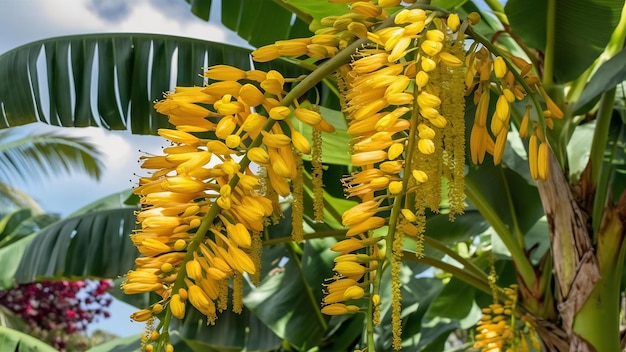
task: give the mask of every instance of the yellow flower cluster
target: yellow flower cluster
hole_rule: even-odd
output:
[[[552,100],[542,87],[538,78],[531,73],[531,64],[520,58],[510,55],[506,57],[500,56],[494,56],[484,47],[473,45],[467,58],[466,84],[468,93],[474,91],[474,102],[477,106],[474,123],[472,129],[470,139],[471,159],[476,164],[482,163],[486,153],[491,154],[496,165],[501,162],[509,131],[511,111],[511,105],[517,100],[523,100],[530,94],[539,93],[545,103],[546,109],[541,112],[547,128],[553,128],[553,118],[561,119],[564,115],[560,109]],[[534,179],[546,179],[549,167],[548,162],[549,148],[543,130],[536,121],[531,121],[531,109],[529,104],[519,124],[519,131],[520,137],[525,138],[529,136],[529,127],[532,132],[529,145],[528,156],[531,175]],[[489,129],[487,129],[488,115],[491,93],[494,89],[498,95],[494,112],[491,117]],[[515,69],[526,85],[530,92],[517,80],[511,69]]]
[[[347,228],[347,238],[330,248],[340,254],[335,260],[336,275],[327,286],[322,312],[329,315],[355,313],[361,310],[359,303],[360,299],[368,299],[376,313],[380,298],[372,289],[375,281],[381,278],[377,275],[380,261],[386,259],[384,247],[378,242],[385,240],[392,250],[394,297],[393,302],[394,348],[400,349],[400,294],[399,271],[403,248],[403,233],[418,239],[424,232],[426,206],[438,212],[440,204],[441,176],[450,180],[451,216],[463,210],[464,129],[463,36],[456,34],[461,24],[457,15],[450,15],[447,20],[438,18],[432,12],[419,9],[407,9],[399,12],[393,19],[392,25],[377,29],[381,22],[390,18],[386,8],[400,5],[400,1],[350,1],[350,14],[322,19],[322,26],[313,37],[279,42],[259,49],[253,53],[255,60],[268,61],[280,56],[324,58],[333,56],[336,52],[358,39],[367,39],[371,42],[357,51],[349,64],[342,67],[338,73],[345,114],[349,122],[348,133],[353,134],[351,162],[360,169],[343,180],[347,197],[358,197],[362,202],[343,214],[342,222]],[[372,231],[390,225],[389,234],[379,237],[372,236]],[[392,211],[391,219],[386,214],[395,203],[402,206]]]
[[[507,298],[502,305],[496,302],[482,309],[483,315],[477,325],[475,339],[474,347],[484,352],[526,352],[530,351],[528,341],[529,339],[535,350],[541,350],[541,345],[535,334],[534,327],[516,311],[517,297],[517,285],[512,285],[503,290]],[[523,323],[523,326],[517,326]]]
[[[142,228],[130,236],[141,255],[136,261],[136,269],[128,273],[122,287],[126,294],[153,292],[163,298],[151,307],[134,313],[131,318],[137,321],[146,321],[163,312],[181,320],[185,315],[187,301],[213,323],[217,312],[227,308],[229,281],[233,282],[233,310],[241,311],[242,278],[245,273],[252,275],[258,272],[260,240],[256,239],[264,228],[268,218],[279,206],[266,194],[269,188],[281,196],[290,195],[290,180],[297,178],[297,153],[311,153],[308,139],[295,129],[289,119],[290,115],[320,131],[332,131],[333,127],[315,111],[296,106],[294,110],[279,104],[285,93],[285,78],[276,71],[242,70],[220,64],[209,68],[204,75],[211,82],[204,87],[179,87],[155,105],[157,111],[166,115],[175,129],[161,129],[158,134],[171,142],[162,156],[151,155],[142,157],[142,168],[151,170],[147,176],[141,177],[134,193],[140,196],[141,210],[135,215]],[[211,138],[202,139],[195,133],[201,133]]]

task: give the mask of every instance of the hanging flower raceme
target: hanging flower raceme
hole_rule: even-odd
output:
[[[464,128],[463,36],[455,34],[461,24],[457,15],[451,15],[448,20],[435,17],[431,12],[418,9],[404,10],[395,15],[394,25],[377,30],[372,29],[388,16],[381,3],[353,2],[351,14],[323,20],[329,27],[323,30],[324,36],[331,32],[343,41],[366,38],[374,43],[360,48],[349,63],[338,70],[339,84],[342,91],[344,111],[349,122],[348,131],[352,136],[352,165],[359,169],[343,179],[346,195],[360,199],[359,204],[343,214],[342,223],[348,228],[347,237],[330,248],[340,254],[335,259],[335,275],[326,286],[322,312],[329,315],[350,314],[363,310],[369,303],[378,324],[380,298],[378,291],[382,261],[391,260],[392,276],[392,318],[395,349],[400,349],[400,266],[403,250],[403,238],[405,234],[415,238],[420,249],[425,223],[425,208],[439,211],[441,176],[449,179],[450,216],[463,211]],[[358,19],[347,25],[345,18]],[[391,248],[387,256],[385,248]]]
[[[521,58],[508,54],[504,56],[494,56],[487,48],[474,43],[471,47],[466,63],[468,67],[465,78],[468,95],[473,91],[474,102],[477,106],[474,122],[470,137],[471,160],[476,164],[482,163],[487,153],[492,155],[494,164],[500,164],[505,149],[513,110],[512,104],[519,100],[530,100],[523,116],[519,119],[518,126],[520,137],[527,138],[530,130],[532,136],[528,151],[529,168],[533,179],[547,179],[549,167],[548,162],[549,149],[545,135],[545,128],[553,128],[553,118],[561,119],[564,115],[561,110],[552,100],[542,87],[540,81],[531,71],[532,65]],[[537,100],[530,95],[539,95],[543,101],[546,108],[535,106],[538,113],[531,121],[532,107]],[[496,99],[494,112],[489,119],[489,107],[491,99]],[[498,92],[494,96],[493,91]]]
[[[541,344],[537,338],[535,329],[528,319],[520,314],[516,307],[517,301],[517,286],[513,285],[502,290],[506,298],[503,303],[499,303],[497,300],[487,308],[482,309],[483,314],[479,322],[477,323],[474,347],[482,351],[491,351],[495,352],[508,351],[530,351],[529,344],[529,340],[535,350],[541,350]]]
[[[207,317],[209,323],[214,323],[218,312],[227,309],[230,295],[234,312],[242,312],[243,275],[258,277],[261,241],[257,238],[278,207],[278,198],[271,195],[288,196],[291,192],[290,182],[298,176],[296,157],[312,152],[309,142],[289,121],[293,110],[279,103],[284,96],[286,79],[279,72],[245,71],[233,67],[218,65],[209,68],[204,75],[212,82],[204,87],[179,87],[155,105],[157,111],[168,116],[175,129],[161,129],[158,134],[172,143],[163,149],[164,155],[148,155],[141,158],[142,168],[149,170],[148,175],[140,178],[134,193],[139,195],[141,208],[136,215],[141,228],[130,236],[142,256],[136,259],[136,269],[129,272],[122,286],[126,294],[154,292],[162,298],[151,307],[134,313],[131,318],[138,321],[150,321],[157,316],[163,323],[158,327],[166,332],[171,316],[181,320],[189,309],[188,303]],[[332,131],[332,127],[316,112],[297,105],[294,117],[320,131]],[[159,345],[169,347],[168,335],[155,331]],[[215,138],[205,139],[195,136],[197,132],[214,134]],[[148,350],[154,347],[146,342],[143,347]]]

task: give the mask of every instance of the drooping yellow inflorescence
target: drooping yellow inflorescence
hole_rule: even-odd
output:
[[[289,118],[293,110],[278,103],[285,94],[285,79],[279,72],[245,71],[233,67],[218,65],[209,68],[205,73],[208,83],[205,87],[179,87],[155,105],[157,111],[168,116],[175,129],[161,129],[158,134],[171,142],[171,146],[163,148],[164,156],[142,156],[142,168],[150,170],[147,176],[141,177],[134,193],[140,196],[141,210],[135,215],[142,228],[130,236],[141,255],[136,261],[136,269],[128,273],[122,287],[127,294],[154,292],[162,299],[150,309],[141,310],[131,316],[134,320],[145,321],[164,313],[179,319],[185,317],[188,303],[206,316],[209,323],[215,322],[217,312],[228,308],[229,281],[232,285],[233,311],[242,312],[243,274],[251,275],[257,282],[260,262],[260,234],[269,218],[280,206],[263,192],[262,183],[284,198],[291,193],[290,181],[298,177],[299,163],[296,159],[301,153],[310,153],[309,141],[293,128]],[[332,126],[314,111],[307,113],[300,107],[299,115],[310,116],[299,120],[323,131],[332,131]],[[215,134],[215,138],[203,139],[196,136],[198,132]],[[257,167],[242,163],[242,157],[255,162]],[[262,141],[262,146],[250,147],[254,139]],[[268,120],[283,122],[269,127]],[[202,221],[209,216],[212,222]],[[152,348],[148,341],[145,349]],[[300,190],[295,196],[303,196]]]
[[[540,81],[531,71],[532,65],[521,58],[507,54],[507,57],[495,56],[484,47],[477,45],[472,45],[468,54],[466,64],[468,68],[465,79],[468,94],[473,91],[474,102],[477,106],[474,123],[471,132],[470,139],[471,161],[476,164],[482,163],[486,153],[491,154],[495,165],[501,163],[508,136],[512,109],[511,104],[518,100],[530,100],[528,94],[538,94],[545,103],[545,109],[540,112],[547,128],[552,128],[554,118],[560,119],[564,116],[561,110],[552,100],[542,87]],[[519,135],[523,138],[528,137],[529,131],[533,131],[532,135],[539,138],[542,154],[538,154],[539,149],[533,149],[529,147],[528,154],[529,166],[533,179],[540,178],[544,180],[548,177],[549,166],[548,161],[549,147],[545,138],[545,132],[537,120],[531,121],[531,108],[530,103],[519,124]],[[489,120],[488,112],[491,99],[496,99],[494,112]],[[523,80],[527,88],[518,81],[511,69],[514,69]],[[496,94],[492,95],[495,90]]]
[[[358,49],[350,63],[338,69],[338,84],[342,94],[343,109],[348,121],[348,133],[352,135],[352,165],[359,169],[343,179],[347,197],[360,199],[360,204],[343,213],[342,224],[348,228],[347,237],[330,249],[339,253],[334,270],[336,274],[326,286],[322,312],[330,315],[356,313],[365,301],[373,306],[372,313],[377,315],[380,297],[376,290],[381,260],[391,260],[392,270],[392,303],[393,345],[396,350],[401,348],[401,326],[400,265],[403,253],[403,234],[417,240],[417,256],[421,255],[425,223],[425,208],[439,211],[442,176],[449,180],[450,218],[463,211],[464,193],[464,55],[463,34],[457,34],[461,20],[455,15],[445,18],[436,18],[432,12],[419,9],[403,10],[396,15],[391,26],[375,29],[389,16],[384,6],[397,6],[399,2],[373,2],[352,2],[350,14],[322,19],[322,26],[309,41],[294,41],[292,46],[301,48],[299,52],[291,51],[292,56],[310,55],[311,43],[322,43],[342,49],[358,38],[366,38],[371,42]],[[257,59],[270,60],[280,55],[286,44],[282,42],[262,48],[253,54]],[[390,226],[386,234],[373,235],[385,226]],[[384,214],[393,207],[391,218]],[[389,256],[385,255],[385,248],[389,249]],[[369,297],[377,297],[377,304]]]
[[[312,37],[279,41],[252,52],[253,61],[264,62],[281,57],[310,57],[309,62],[331,58],[358,40],[360,44],[348,62],[334,71],[348,128],[353,172],[342,179],[346,196],[359,202],[341,216],[347,237],[330,247],[336,254],[333,276],[325,285],[321,312],[328,315],[351,314],[367,310],[373,323],[380,323],[380,284],[382,268],[391,267],[391,317],[394,349],[401,349],[401,267],[406,240],[414,240],[416,256],[423,256],[427,208],[436,213],[441,209],[441,189],[447,188],[449,219],[464,211],[465,126],[465,95],[474,92],[476,115],[470,141],[472,162],[481,163],[488,152],[500,164],[509,129],[512,103],[528,95],[510,70],[517,69],[527,85],[544,98],[546,125],[563,115],[531,74],[530,64],[513,56],[495,57],[486,49],[473,44],[466,59],[463,33],[458,31],[479,20],[473,15],[464,22],[455,14],[412,8],[390,13],[403,2],[395,0],[360,1],[337,0],[351,5],[349,14],[324,18]],[[242,311],[242,290],[244,275],[258,283],[262,232],[268,223],[281,217],[280,197],[293,197],[293,238],[297,243],[303,240],[303,188],[300,180],[303,176],[302,154],[311,154],[315,220],[323,221],[321,133],[335,130],[311,102],[283,101],[293,80],[276,71],[244,70],[219,64],[205,71],[206,87],[178,87],[155,106],[176,128],[159,130],[159,134],[172,143],[161,156],[142,156],[142,168],[150,170],[134,191],[140,196],[141,209],[136,216],[142,228],[131,236],[141,255],[136,261],[136,269],[128,273],[122,287],[126,293],[154,292],[162,298],[156,305],[132,314],[135,321],[151,321],[156,317],[183,319],[190,304],[205,315],[209,324],[232,302],[232,310]],[[547,178],[549,150],[543,132],[527,111],[520,126],[520,134],[531,135],[529,160],[533,177]],[[498,332],[505,342],[510,332],[491,316],[477,347],[488,346]],[[313,127],[313,137],[304,137],[291,121],[298,121]],[[159,344],[169,343],[168,335],[157,331]],[[488,117],[490,100],[496,99],[494,116]]]
[[[517,285],[511,285],[510,287],[502,289],[505,297],[504,303],[498,303],[497,299],[487,308],[482,309],[483,316],[477,324],[474,347],[481,351],[490,352],[518,351],[523,352],[530,351],[529,346],[529,341],[535,350],[541,350],[541,344],[538,339],[534,327],[525,315],[521,315],[517,308]]]

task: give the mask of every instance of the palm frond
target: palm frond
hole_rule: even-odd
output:
[[[166,118],[154,110],[153,103],[176,86],[202,86],[205,80],[200,74],[203,67],[226,63],[246,70],[251,68],[250,50],[229,45],[182,37],[151,34],[113,34],[107,33],[53,38],[30,43],[0,55],[0,122],[0,129],[40,121],[54,126],[75,127],[97,126],[111,130],[130,130],[135,134],[155,134],[159,128],[171,127]],[[275,69],[287,76],[296,77],[308,71],[284,59],[272,62],[255,64],[255,68],[264,70]],[[40,86],[40,80],[48,83]]]
[[[96,146],[84,138],[78,137],[65,136],[50,132],[24,136],[12,140],[12,131],[1,131],[0,136],[0,178],[7,181],[20,179],[37,182],[46,180],[48,177],[65,173],[71,174],[77,172],[84,173],[96,179],[101,177],[104,166],[100,159],[101,153],[97,150]]]
[[[24,192],[3,182],[0,182],[0,216],[4,215],[13,210],[21,208],[27,208],[32,210],[34,214],[39,214],[43,213],[43,209],[41,207],[34,199]]]

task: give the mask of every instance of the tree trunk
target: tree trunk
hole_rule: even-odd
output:
[[[589,351],[620,351],[618,315],[619,309],[619,285],[623,256],[624,222],[618,207],[609,206],[605,209],[599,233],[597,247],[594,248],[590,218],[572,193],[569,184],[553,154],[550,151],[550,170],[548,178],[537,182],[540,195],[547,218],[554,266],[555,292],[559,321],[540,323],[539,333],[550,350],[578,352]],[[589,197],[594,195],[585,194],[582,199]]]
[[[550,152],[550,170],[546,181],[539,180],[537,184],[548,222],[550,238],[550,246],[553,257],[557,306],[561,321],[560,325],[568,336],[569,351],[573,352],[594,351],[595,349],[573,331],[574,317],[588,298],[600,277],[598,266],[587,225],[588,217],[582,211],[572,195],[569,184],[552,152]]]

